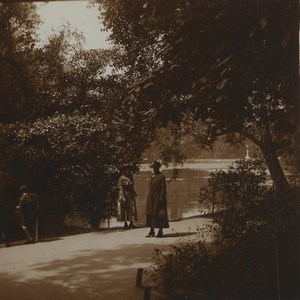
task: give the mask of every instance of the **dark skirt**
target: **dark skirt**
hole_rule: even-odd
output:
[[[159,218],[159,216],[157,215],[147,215],[146,218],[146,227],[157,228],[169,228],[169,224],[168,219],[167,217],[163,218]]]

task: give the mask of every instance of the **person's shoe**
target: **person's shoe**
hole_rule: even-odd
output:
[[[157,235],[155,236],[158,238],[162,238],[163,236],[163,231],[161,230],[159,230]]]
[[[146,238],[150,237],[154,237],[155,236],[155,232],[154,231],[150,231],[146,236]]]
[[[124,224],[124,229],[128,229],[128,225],[126,221]]]

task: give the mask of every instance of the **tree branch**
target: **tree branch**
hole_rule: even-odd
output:
[[[235,131],[237,132],[250,140],[255,144],[259,146],[260,147],[262,146],[262,142],[256,138],[251,134],[248,132],[244,130],[237,130],[239,131]]]

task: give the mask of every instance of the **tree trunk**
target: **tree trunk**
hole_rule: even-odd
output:
[[[291,194],[291,189],[289,183],[280,163],[276,151],[276,149],[272,141],[270,133],[267,132],[262,143],[261,148],[262,152],[271,176],[274,183],[275,193],[276,198],[281,201],[290,196]]]
[[[275,231],[275,248],[277,260],[277,274],[278,296],[283,299],[296,299],[298,282],[296,278],[299,278],[298,259],[299,251],[299,244],[297,239],[299,226],[298,210],[294,208],[296,199],[293,198],[293,193],[286,176],[283,171],[277,156],[276,149],[272,142],[270,133],[267,132],[261,146],[261,150],[262,152],[274,182],[274,196],[275,213],[274,217]]]

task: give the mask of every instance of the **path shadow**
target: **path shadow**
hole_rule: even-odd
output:
[[[208,213],[204,214],[194,215],[193,216],[178,218],[170,220],[172,222],[177,222],[185,220],[194,219],[200,218],[203,219],[212,219],[216,214],[217,213],[211,214],[212,213]]]
[[[21,240],[10,242],[10,245],[8,246],[3,245],[5,244],[0,244],[0,249],[3,248],[9,248],[19,246],[23,246],[27,244],[29,245],[32,244],[43,243],[56,241],[61,240],[63,240],[63,238],[56,238],[52,237],[54,238],[45,238],[41,239],[37,242],[31,243],[26,243],[26,240]]]
[[[10,300],[20,299],[27,300],[43,299],[48,300],[56,299],[71,300],[83,299],[88,300],[96,299],[111,300],[119,299],[138,300],[142,299],[143,291],[141,288],[135,287],[137,269],[145,264],[150,264],[152,260],[152,255],[154,248],[154,244],[133,244],[131,245],[122,245],[114,249],[108,249],[96,250],[90,249],[78,251],[69,254],[68,258],[56,259],[35,264],[29,265],[27,269],[16,272],[14,275],[2,274],[0,269],[0,281],[1,299]]]
[[[161,238],[169,238],[180,237],[184,237],[194,235],[198,233],[199,232],[175,232],[177,233],[163,234],[163,237]]]
[[[63,240],[63,238],[58,238],[52,237],[54,238],[49,238],[41,239],[36,243],[43,243],[50,242],[54,241]]]
[[[159,239],[144,239],[142,231],[140,230],[141,238],[131,238],[140,231],[125,231],[131,233],[124,236],[119,228],[114,230],[114,236],[110,230],[103,230],[67,239],[62,238],[62,241],[56,242],[61,239],[54,236],[40,242],[53,242],[53,245],[44,244],[40,247],[24,248],[24,255],[13,260],[11,266],[4,262],[6,273],[0,269],[0,283],[1,299],[10,300],[20,299],[25,300],[33,300],[37,299],[50,300],[62,299],[67,300],[92,300],[96,299],[111,300],[119,299],[138,300],[142,299],[143,291],[135,286],[137,269],[149,266],[152,262],[154,249],[162,249],[167,250],[173,242],[170,238],[178,238],[196,235],[198,231],[171,232],[164,235],[166,241]],[[18,262],[28,258],[33,259],[24,263]],[[36,258],[30,254],[34,251]],[[73,244],[82,243],[78,247]]]

